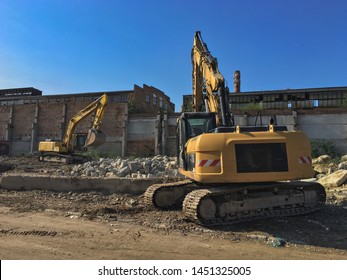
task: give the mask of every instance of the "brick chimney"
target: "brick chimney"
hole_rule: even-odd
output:
[[[240,75],[241,77],[240,72],[239,70],[238,70],[237,69],[234,73],[234,93],[240,93],[240,88],[241,84]]]

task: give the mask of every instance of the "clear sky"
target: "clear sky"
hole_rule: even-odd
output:
[[[173,0],[12,0],[0,0],[0,88],[33,87],[40,89],[45,94],[54,94],[133,89],[134,84],[141,86],[145,84],[156,87],[166,93],[176,105],[178,112],[182,101],[182,95],[191,93],[192,84],[190,54],[195,31],[200,30],[213,56],[217,57],[220,71],[228,82],[229,88],[233,89],[233,74],[235,70],[241,70],[241,91],[246,91],[324,87],[347,86],[347,1],[341,0]]]

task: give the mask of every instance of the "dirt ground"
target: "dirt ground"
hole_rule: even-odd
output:
[[[347,259],[347,186],[337,189],[329,190],[327,204],[323,210],[307,215],[292,217],[266,219],[223,227],[205,228],[185,220],[179,211],[158,211],[144,205],[142,197],[121,194],[105,195],[93,192],[84,193],[64,192],[52,192],[39,190],[31,191],[10,191],[0,188],[0,259],[96,259],[271,259]],[[37,162],[34,158],[22,157],[14,158],[0,157],[0,176],[7,172],[21,172],[52,173],[60,165]]]

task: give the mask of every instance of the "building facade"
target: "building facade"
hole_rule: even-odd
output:
[[[303,130],[311,141],[330,141],[335,145],[338,152],[347,154],[347,87],[338,87],[334,88],[326,88],[249,92],[233,93],[230,97],[230,107],[234,115],[236,124],[245,126],[268,125],[271,118],[275,118],[278,125],[285,125],[291,130]],[[170,98],[158,89],[145,85],[141,87],[135,85],[133,90],[107,92],[109,100],[101,126],[101,130],[106,134],[106,143],[98,148],[114,155],[125,156],[152,156],[157,154],[176,155],[177,151],[176,122],[181,113],[175,113],[175,106],[170,102]],[[101,96],[105,92],[51,95],[42,95],[41,91],[34,88],[0,90],[0,154],[8,154],[15,155],[37,152],[38,143],[47,139],[62,141],[67,123],[76,113]],[[87,132],[92,122],[92,116],[82,121],[76,128],[76,132]],[[183,100],[183,109],[187,111],[191,110],[191,95],[184,95]]]
[[[268,110],[279,110],[288,109],[292,110],[303,109],[328,108],[339,108],[347,106],[347,87],[331,87],[327,88],[319,88],[297,89],[262,91],[231,93],[229,97],[230,108],[232,112],[239,111],[243,111],[251,109]],[[192,107],[192,95],[184,95],[183,100],[183,111],[189,111]]]
[[[164,114],[174,114],[175,106],[165,94],[155,87],[144,85],[140,87],[135,85],[133,90],[98,92],[72,94],[42,95],[42,91],[34,88],[28,88],[6,89],[0,90],[0,154],[9,154],[13,155],[37,152],[38,143],[47,139],[61,141],[64,137],[67,124],[72,117],[82,109],[105,93],[109,96],[106,111],[100,129],[107,135],[106,142],[99,148],[109,151],[114,154],[123,156],[133,154],[132,147],[139,137],[130,136],[128,140],[128,126],[131,115],[140,113],[154,119],[155,129],[159,126],[158,121],[164,120]],[[148,150],[147,153],[159,153],[157,148],[159,135],[151,131],[150,137],[140,137],[137,149]],[[87,132],[91,125],[93,116],[89,116],[76,127],[76,132]]]
[[[297,89],[245,92],[231,93],[229,97],[229,106],[234,116],[236,125],[249,126],[259,126],[268,125],[271,118],[275,118],[278,125],[285,125],[291,130],[303,130],[312,142],[324,142],[329,141],[334,145],[339,153],[347,154],[347,87],[330,87],[328,88],[319,88]],[[183,100],[183,111],[189,111],[192,107],[192,95],[184,95]]]

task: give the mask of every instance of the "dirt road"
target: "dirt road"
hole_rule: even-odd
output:
[[[7,259],[347,259],[347,201],[340,191],[331,191],[328,196],[328,204],[323,210],[309,215],[276,219],[270,219],[232,225],[227,227],[205,228],[186,221],[179,211],[158,211],[144,206],[142,197],[116,194],[106,196],[100,193],[64,193],[35,190],[23,192],[0,189],[0,259]],[[40,165],[33,168],[27,164],[21,164],[6,172],[18,172],[32,170],[39,173]],[[47,166],[40,166],[46,170]]]

